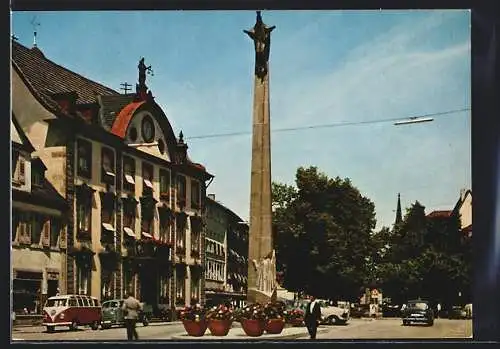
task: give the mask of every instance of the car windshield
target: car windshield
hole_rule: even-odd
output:
[[[427,310],[428,306],[427,303],[423,302],[417,302],[413,303],[408,303],[408,308],[420,310]]]
[[[46,307],[50,307],[65,306],[67,305],[67,299],[63,298],[58,298],[60,299],[48,299],[45,305]]]

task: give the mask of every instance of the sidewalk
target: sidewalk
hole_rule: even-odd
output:
[[[309,335],[306,327],[285,327],[281,334],[269,334],[264,332],[263,336],[255,337],[251,337],[245,334],[244,330],[240,327],[232,327],[227,336],[213,336],[208,329],[203,337],[195,337],[187,335],[185,331],[181,333],[172,335],[171,340],[213,340],[217,341],[230,340],[259,340],[257,341],[268,340],[293,339],[308,339]],[[328,332],[329,328],[324,328],[318,327],[317,334]]]

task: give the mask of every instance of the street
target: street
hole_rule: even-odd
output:
[[[403,326],[399,318],[387,318],[375,320],[367,319],[351,319],[347,326],[319,326],[317,339],[420,339],[424,338],[435,339],[447,339],[472,338],[472,320],[458,320],[436,319],[433,327],[419,325],[409,326]],[[12,333],[13,341],[22,340],[30,341],[35,340],[59,341],[86,340],[94,341],[111,340],[124,340],[126,336],[125,328],[116,328],[94,331],[88,328],[82,328],[76,331],[72,331],[62,328],[54,333],[46,333],[44,327],[38,326],[36,327],[25,327],[15,328]],[[178,322],[171,323],[153,323],[146,327],[138,324],[137,328],[140,340],[179,340],[183,339],[190,340],[215,339],[208,330],[203,338],[187,337],[182,324]],[[268,340],[279,340],[308,339],[306,328],[286,328],[281,338],[274,337]],[[241,330],[240,325],[235,323],[227,337],[215,337],[220,340],[228,340],[235,339],[234,333]],[[238,335],[236,339],[249,339],[251,338]],[[266,336],[258,337],[265,340]]]

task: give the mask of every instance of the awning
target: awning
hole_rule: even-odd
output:
[[[135,184],[134,178],[131,175],[127,174],[125,176],[126,181],[131,184]]]
[[[109,231],[110,231],[114,232],[115,230],[115,229],[111,224],[107,223],[102,223],[103,228]]]
[[[135,233],[134,232],[131,228],[127,227],[125,227],[123,228],[125,233],[130,237],[131,237],[135,239],[136,237]]]
[[[148,238],[153,239],[153,236],[150,234],[146,232],[142,232],[142,236]]]
[[[152,185],[151,181],[147,180],[149,179],[144,179],[144,184],[148,187],[152,189],[153,189],[153,185]]]

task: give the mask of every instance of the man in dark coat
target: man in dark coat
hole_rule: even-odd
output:
[[[321,313],[320,304],[316,300],[314,296],[310,296],[310,302],[308,303],[306,308],[304,320],[309,333],[311,339],[316,339],[317,328],[321,319]]]

